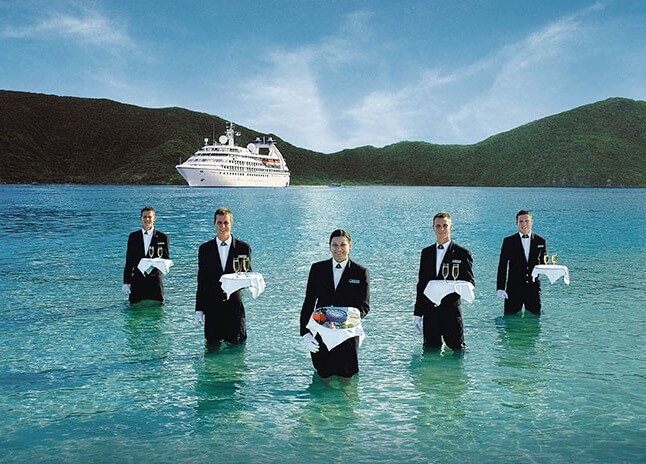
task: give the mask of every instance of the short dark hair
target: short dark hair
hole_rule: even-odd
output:
[[[217,216],[220,215],[228,215],[232,221],[233,219],[233,214],[231,210],[229,208],[221,207],[216,210],[214,214],[214,225],[217,221]]]
[[[348,242],[352,242],[350,234],[346,230],[342,229],[335,229],[331,234],[329,240],[330,245],[331,243],[333,238],[338,237],[343,237],[347,238]]]
[[[447,219],[447,220],[452,222],[452,220],[451,215],[447,212],[443,211],[435,214],[433,218],[433,225],[435,221],[435,220],[441,218]]]
[[[156,212],[154,208],[150,206],[145,206],[141,209],[140,214],[141,217],[145,211],[151,211],[156,217]]]
[[[531,217],[530,218],[532,217],[532,213],[528,210],[520,210],[516,215],[516,220],[518,220],[519,216],[523,215],[527,215]]]

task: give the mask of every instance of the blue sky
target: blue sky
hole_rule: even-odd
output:
[[[234,1],[106,0],[0,0],[0,89],[106,99],[152,108],[177,107],[213,114],[261,132],[272,133],[297,146],[325,152],[366,145],[381,146],[409,139],[444,144],[469,144],[540,118],[611,97],[646,100],[646,0],[362,0],[238,0]]]

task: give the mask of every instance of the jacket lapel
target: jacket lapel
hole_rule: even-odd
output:
[[[332,258],[327,261],[329,263],[327,266],[327,272],[328,278],[323,280],[326,282],[329,282],[329,290],[331,295],[334,295],[338,289],[341,284],[342,278],[339,280],[339,284],[335,290],[334,283],[334,273],[333,260]]]
[[[217,267],[218,273],[223,273],[223,269],[219,251],[219,248],[220,244],[218,239],[217,236],[213,239],[214,246],[213,248],[214,252],[214,256]],[[231,255],[231,249],[230,251],[229,255],[230,253]]]
[[[446,263],[451,264],[452,258],[453,255],[455,251],[453,242],[452,239],[449,243],[448,247],[443,259],[442,264]]]
[[[534,262],[532,263],[537,263],[538,261],[538,250],[537,245],[535,239],[535,235],[533,232],[530,236],[530,242],[529,253],[528,264]]]
[[[226,261],[224,272],[227,273],[229,269],[233,271],[233,257],[237,255],[237,242],[236,240],[232,235],[231,244],[229,248],[229,252],[227,258],[227,263]]]
[[[153,257],[157,257],[157,246],[158,240],[157,231],[155,230],[151,236],[150,243],[150,245],[148,246],[152,247],[153,251]]]
[[[147,255],[148,250],[146,249],[145,244],[144,236],[144,232],[140,229],[139,234],[140,246],[138,247],[141,251],[141,256],[145,258]]]
[[[227,256],[227,261],[224,266],[224,270],[222,271],[225,275],[228,272],[233,272],[233,256],[237,256],[238,242],[235,237],[231,236],[231,244],[229,247],[229,253]],[[222,269],[222,263],[220,260],[220,269]],[[220,257],[220,253],[218,250],[218,260]]]
[[[432,276],[431,280],[437,279],[439,273],[437,271],[437,245],[433,245],[430,251],[431,255],[432,271]]]
[[[348,258],[348,262],[343,270],[343,271],[340,277],[339,282],[335,291],[336,292],[340,291],[344,287],[347,285],[347,275],[349,271],[351,264],[350,260]]]

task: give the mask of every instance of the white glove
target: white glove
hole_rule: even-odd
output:
[[[307,350],[312,353],[315,353],[319,351],[319,344],[318,342],[314,337],[312,333],[309,332],[304,335],[301,338]]]
[[[506,291],[501,289],[497,290],[497,297],[501,299],[508,299],[508,295]]]
[[[122,290],[125,294],[130,295],[131,293],[131,285],[126,283],[125,282],[122,286]]]
[[[415,315],[413,320],[413,324],[414,328],[418,333],[422,334],[423,332],[423,318],[424,317]]]
[[[204,324],[205,319],[203,311],[195,311],[194,316],[195,321],[199,324],[201,325],[205,325]]]

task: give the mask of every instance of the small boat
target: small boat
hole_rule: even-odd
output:
[[[208,138],[204,138],[204,145],[185,161],[175,166],[177,171],[187,182],[190,187],[288,187],[290,180],[290,172],[282,155],[271,137],[257,137],[254,142],[242,147],[235,144],[235,137],[240,135],[235,129],[235,124],[229,122],[223,135],[210,143]]]

